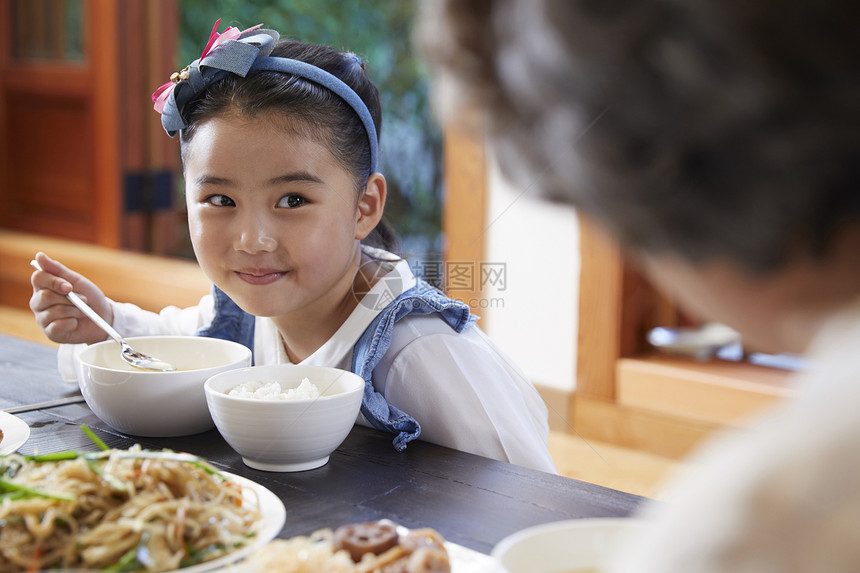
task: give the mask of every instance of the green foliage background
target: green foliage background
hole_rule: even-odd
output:
[[[355,52],[367,63],[372,79],[380,91],[383,114],[379,170],[386,176],[390,190],[385,214],[399,234],[403,254],[421,257],[441,251],[441,134],[430,111],[427,76],[412,42],[413,23],[419,0],[180,0],[181,34],[177,70],[199,57],[216,20],[222,18],[218,32],[231,25],[242,29],[261,23],[266,27],[277,30],[283,36]]]

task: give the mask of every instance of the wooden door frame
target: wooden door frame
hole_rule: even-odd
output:
[[[447,124],[443,130],[443,172],[445,193],[443,199],[443,234],[445,242],[444,260],[470,263],[474,272],[480,272],[481,262],[485,261],[488,200],[487,188],[488,178],[486,153],[480,133],[472,127],[474,118],[467,121]],[[483,281],[473,275],[470,288],[448,292],[449,296],[469,304],[473,313],[480,314],[480,302],[483,298]],[[481,316],[482,329],[487,327],[486,317]]]
[[[120,70],[118,50],[89,49],[98,34],[103,45],[118,46],[118,3],[113,0],[88,0],[86,23],[87,53],[92,76],[94,112],[93,116],[94,142],[93,168],[96,188],[96,242],[100,245],[117,248],[121,246],[121,233],[118,223],[121,219],[122,207],[121,180],[120,145],[119,86],[118,75]]]

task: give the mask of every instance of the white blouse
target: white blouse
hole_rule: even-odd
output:
[[[553,473],[557,472],[548,450],[548,412],[545,404],[531,382],[492,342],[475,324],[458,334],[443,321],[432,315],[406,316],[394,325],[391,345],[372,375],[375,388],[393,405],[414,417],[421,426],[420,439],[456,449]],[[212,295],[205,295],[197,306],[183,309],[168,307],[156,314],[127,303],[114,303],[114,328],[126,337],[159,334],[190,335],[211,321],[214,312]],[[354,345],[380,311],[371,305],[359,304],[333,336],[300,364],[349,368]],[[290,363],[272,319],[256,316],[254,347],[255,365]],[[374,285],[366,297],[396,297],[415,285],[416,280],[405,259],[390,263],[391,270]],[[59,357],[60,369],[66,379],[74,380],[73,355],[79,345],[61,345]],[[388,253],[363,247],[377,258],[385,258]],[[358,423],[369,425],[360,414]]]

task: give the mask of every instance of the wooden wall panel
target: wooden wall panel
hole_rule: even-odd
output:
[[[791,386],[792,372],[747,363],[715,360],[702,362],[687,358],[668,356],[651,356],[637,359],[625,358],[618,361],[617,378],[617,404],[672,417],[729,426],[739,426],[765,409],[779,404],[795,393]]]
[[[94,241],[95,215],[93,208],[93,166],[89,156],[93,141],[85,99],[73,97],[56,97],[28,94],[8,93],[5,99],[8,130],[4,133],[7,161],[15,167],[9,170],[6,189],[1,191],[3,207],[0,225],[6,228],[63,236],[83,241]]]
[[[0,230],[0,305],[26,309],[32,290],[29,284],[29,278],[32,272],[29,262],[37,251],[43,251],[95,282],[107,296],[122,302],[131,302],[148,310],[159,311],[169,304],[184,307],[195,305],[203,295],[209,292],[210,283],[196,263],[186,260],[123,251],[111,248],[30,234]]]

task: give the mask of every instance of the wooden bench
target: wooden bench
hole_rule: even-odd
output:
[[[29,263],[39,250],[93,281],[112,299],[122,302],[131,302],[147,310],[158,311],[168,305],[183,307],[195,305],[203,295],[209,292],[210,283],[195,261],[136,253],[66,240],[4,230],[0,230],[0,331],[40,342],[48,342],[33,319],[28,307],[32,289],[29,278],[33,271]]]

